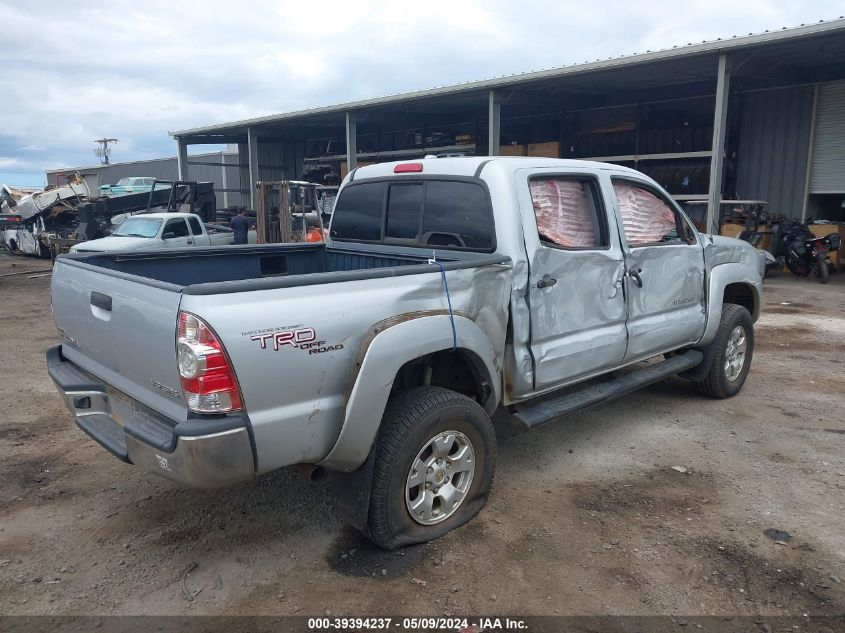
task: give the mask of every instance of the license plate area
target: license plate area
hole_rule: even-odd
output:
[[[122,428],[126,423],[137,411],[139,407],[135,401],[123,393],[112,387],[108,387],[107,392],[109,405],[110,415]]]

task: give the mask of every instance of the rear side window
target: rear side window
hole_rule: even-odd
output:
[[[202,228],[198,219],[194,217],[189,217],[188,220],[192,231],[194,235],[202,235]]]
[[[488,251],[495,248],[494,230],[489,195],[479,183],[456,180],[405,180],[400,181],[365,182],[348,186],[340,193],[332,218],[331,237],[338,240],[400,242],[406,245]]]
[[[173,220],[169,220],[165,227],[162,235],[169,233],[173,233],[176,238],[188,236],[188,229],[184,220],[180,219],[175,219]]]
[[[569,177],[545,176],[530,179],[529,187],[540,240],[544,245],[564,248],[579,249],[601,248],[607,245],[598,207],[595,184],[589,180]]]

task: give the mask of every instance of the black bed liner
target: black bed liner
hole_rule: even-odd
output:
[[[323,244],[286,244],[282,245],[244,245],[172,250],[78,254],[60,257],[61,262],[72,266],[95,267],[113,276],[190,295],[220,294],[286,287],[292,287],[437,272],[443,267],[446,271],[464,268],[509,263],[508,256],[463,252],[459,253],[437,252],[437,264],[429,263],[430,254],[374,251],[329,247]]]

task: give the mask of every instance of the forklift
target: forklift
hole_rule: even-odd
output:
[[[318,189],[326,189],[323,186],[303,181],[260,181],[256,183],[257,195],[256,222],[257,244],[304,242],[320,242],[325,241],[324,215],[326,211],[319,205],[321,198],[318,194]]]

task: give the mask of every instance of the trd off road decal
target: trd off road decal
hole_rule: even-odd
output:
[[[258,341],[261,349],[272,349],[277,352],[285,346],[308,351],[309,355],[344,349],[342,344],[327,345],[325,340],[318,340],[314,328],[302,328],[268,332],[251,335],[251,340]]]
[[[300,349],[302,345],[316,340],[316,332],[311,328],[302,328],[294,330],[285,330],[254,335],[251,336],[251,340],[258,341],[262,349],[267,349],[269,344],[274,351],[278,351],[281,347],[288,345]]]

